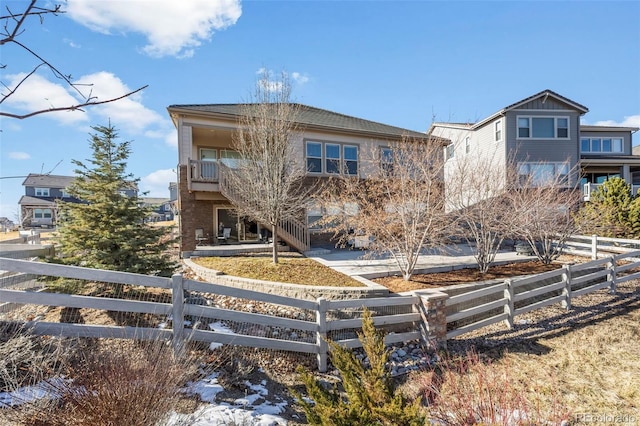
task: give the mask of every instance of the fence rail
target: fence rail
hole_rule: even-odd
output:
[[[120,284],[171,291],[171,303],[165,303],[86,295],[28,291],[0,288],[0,303],[40,305],[95,309],[104,311],[142,313],[170,319],[171,328],[161,328],[43,322],[39,321],[26,323],[38,334],[109,338],[164,339],[172,341],[175,349],[181,351],[187,341],[198,341],[290,351],[317,355],[319,371],[326,371],[328,346],[325,340],[330,333],[342,332],[342,338],[333,340],[342,345],[352,348],[360,346],[360,342],[351,331],[362,327],[361,313],[365,306],[373,310],[374,322],[377,326],[405,326],[405,331],[386,335],[387,343],[415,340],[422,337],[414,323],[422,319],[414,305],[420,302],[416,296],[332,301],[321,298],[311,301],[185,279],[181,274],[166,278],[4,258],[0,258],[0,270],[32,274],[39,277],[50,276],[104,283]],[[280,306],[295,312],[304,319],[283,317],[252,312],[246,312],[205,305],[189,303],[192,294],[206,299],[208,295],[223,296]],[[217,321],[226,324],[247,324],[255,328],[293,330],[300,336],[288,338],[251,335],[231,330],[205,330],[186,327],[190,319],[210,323]],[[410,312],[388,313],[390,307],[404,308]]]
[[[565,265],[563,268],[528,277],[510,280],[481,289],[450,297],[445,303],[449,312],[446,316],[446,321],[450,329],[445,338],[450,339],[492,324],[504,321],[508,327],[512,327],[516,316],[553,304],[560,303],[569,309],[573,298],[606,288],[615,293],[617,283],[640,278],[640,249],[576,265]],[[463,325],[455,324],[463,320],[470,322]],[[632,272],[622,277],[622,272]],[[466,306],[473,301],[473,306]]]

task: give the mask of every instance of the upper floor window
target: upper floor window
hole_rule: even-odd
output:
[[[494,126],[495,126],[495,141],[500,141],[501,139],[502,125],[501,121],[497,121]]]
[[[322,173],[331,174],[335,174],[344,173],[350,175],[357,175],[358,171],[358,147],[354,145],[343,145],[336,143],[327,143],[311,141],[306,141],[306,163],[308,172],[320,174]]]
[[[384,173],[389,175],[393,174],[394,160],[393,149],[386,147],[382,147],[380,153],[380,165],[383,172]]]
[[[519,184],[524,184],[529,183],[533,186],[541,186],[555,182],[559,182],[564,184],[568,183],[569,167],[568,163],[564,162],[522,162],[518,164]]]
[[[567,139],[569,136],[569,117],[532,117],[518,116],[517,119],[518,132],[517,137],[521,139],[531,138],[536,139]]]
[[[50,196],[50,189],[48,188],[35,188],[35,195],[38,196],[46,197]]]
[[[453,143],[451,143],[445,147],[445,161],[450,159],[454,158],[455,154],[455,147]]]
[[[471,148],[470,137],[466,137],[465,142],[465,153],[468,154],[470,153]]]
[[[581,140],[581,152],[586,153],[623,153],[623,139],[621,138],[603,137],[605,138],[586,138],[584,136]]]

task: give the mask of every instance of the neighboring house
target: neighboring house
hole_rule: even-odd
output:
[[[507,168],[507,163],[511,161],[517,164],[519,174],[542,178],[549,173],[560,176],[566,175],[567,185],[573,185],[579,179],[584,192],[584,198],[587,202],[591,194],[599,184],[614,176],[621,177],[633,186],[634,195],[640,188],[640,157],[632,154],[632,135],[639,128],[580,125],[580,118],[588,112],[588,108],[550,90],[545,90],[506,107],[476,123],[456,123],[434,122],[427,133],[452,141],[445,149],[446,161],[456,161],[467,156],[478,158],[490,156],[497,166]]]
[[[26,228],[37,227],[42,227],[46,228],[55,226],[57,221],[57,201],[59,200],[78,203],[82,201],[70,196],[65,189],[72,183],[74,178],[70,176],[65,176],[44,174],[29,174],[22,185],[25,187],[25,194],[19,201],[22,227]]]
[[[76,203],[82,203],[83,201],[73,197],[68,194],[67,189],[71,184],[75,178],[71,176],[65,176],[45,174],[29,174],[22,185],[25,187],[25,194],[19,201],[22,228],[40,227],[47,228],[56,226],[58,211],[57,202],[60,201]],[[121,193],[129,197],[136,196],[138,192],[137,185],[131,184],[129,187],[121,189]]]
[[[243,108],[243,104],[209,104],[205,105],[170,105],[168,111],[177,130],[179,158],[178,184],[182,251],[193,251],[196,246],[196,233],[201,238],[208,236],[209,242],[214,242],[220,228],[231,228],[231,239],[238,241],[259,241],[264,225],[236,215],[232,206],[224,194],[229,190],[222,180],[220,162],[233,169],[238,159],[238,153],[232,149],[232,138],[238,127],[238,119]],[[363,152],[380,152],[392,142],[401,140],[403,135],[428,140],[427,134],[386,125],[309,106],[301,105],[298,121],[302,128],[302,135],[292,142],[295,146],[299,161],[307,165],[308,177],[323,179],[345,169],[362,178],[367,178],[367,171],[362,162]],[[304,223],[289,223],[279,229],[279,237],[292,247],[301,251],[308,250],[311,245],[326,241],[326,234],[313,224],[324,214],[321,209],[308,206]]]
[[[0,217],[0,232],[7,232],[12,231],[17,228],[13,221],[12,221],[6,217]]]
[[[142,207],[151,207],[153,210],[148,220],[149,222],[168,221],[173,220],[174,217],[173,212],[172,203],[169,198],[145,197],[141,197],[140,199]]]

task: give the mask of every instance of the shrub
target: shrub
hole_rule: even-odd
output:
[[[384,333],[374,327],[371,313],[365,309],[363,316],[363,326],[359,338],[369,362],[369,367],[359,360],[352,351],[330,341],[330,361],[339,370],[341,377],[341,389],[336,386],[328,389],[307,370],[299,369],[300,376],[313,403],[308,402],[299,393],[292,391],[305,412],[310,425],[398,425],[423,425],[425,420],[419,401],[408,402],[400,392],[396,392],[386,365],[389,355],[384,343]]]

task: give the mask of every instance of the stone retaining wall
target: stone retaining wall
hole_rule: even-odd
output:
[[[363,287],[343,287],[321,286],[301,285],[251,279],[225,275],[218,271],[203,267],[188,259],[183,259],[183,263],[196,273],[199,276],[209,282],[224,285],[250,290],[308,300],[315,300],[320,297],[334,300],[343,299],[385,297],[389,295],[389,290],[385,287],[361,277],[351,277],[363,283]]]

